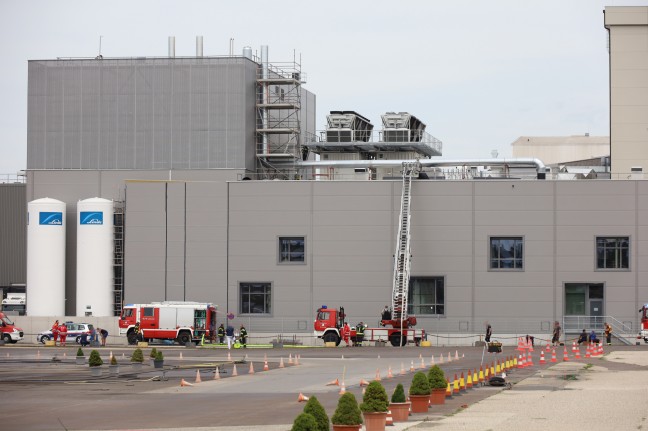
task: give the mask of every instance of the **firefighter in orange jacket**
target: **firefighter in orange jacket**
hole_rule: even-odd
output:
[[[51,329],[52,334],[55,346],[58,340],[59,332],[59,322],[57,319],[52,326]]]
[[[61,346],[65,346],[66,344],[67,333],[68,329],[65,323],[64,323],[59,326],[59,337],[61,344]]]
[[[350,343],[350,339],[351,331],[349,326],[348,323],[345,323],[342,329],[342,335],[343,339],[346,344],[347,347],[349,347]]]

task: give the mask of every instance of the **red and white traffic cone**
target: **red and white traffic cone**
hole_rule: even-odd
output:
[[[556,353],[555,349],[552,349],[552,353],[551,362],[553,363],[557,362]]]
[[[544,351],[541,350],[541,353],[539,363],[540,365],[544,365],[546,363],[545,360]]]
[[[563,361],[565,362],[569,361],[569,359],[567,349],[565,345],[564,350]]]

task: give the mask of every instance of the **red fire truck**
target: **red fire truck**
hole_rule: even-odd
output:
[[[416,322],[415,316],[409,316],[404,321],[390,319],[381,321],[381,327],[377,328],[365,328],[364,332],[363,341],[370,341],[374,342],[379,341],[389,342],[394,346],[402,346],[408,343],[412,343],[419,345],[421,339],[425,339],[425,331],[412,329]],[[335,342],[338,346],[343,338],[341,332],[344,325],[346,317],[343,306],[338,310],[324,305],[317,310],[317,316],[314,324],[315,336],[324,340],[324,342]],[[351,327],[351,337],[352,344],[356,343],[357,332],[355,327]]]
[[[641,314],[641,324],[640,335],[639,337],[644,339],[645,342],[648,343],[648,304],[644,304],[640,310],[639,311]]]
[[[181,344],[201,340],[203,336],[207,339],[216,329],[216,306],[210,303],[165,301],[146,304],[130,304],[124,305],[119,322],[120,335],[126,335],[128,340],[129,344],[136,344],[138,340],[135,328],[136,323],[140,323],[141,338],[144,342],[157,339],[164,340],[174,340]]]

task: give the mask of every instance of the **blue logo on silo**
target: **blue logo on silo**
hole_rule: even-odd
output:
[[[103,212],[100,211],[96,212],[85,212],[81,211],[80,214],[80,225],[103,225]]]
[[[39,212],[39,225],[63,225],[62,212]]]

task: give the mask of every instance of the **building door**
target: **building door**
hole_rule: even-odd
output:
[[[604,310],[604,291],[602,283],[565,283],[565,331],[574,332],[579,332],[583,329],[589,331],[593,329],[598,331],[603,328]]]

